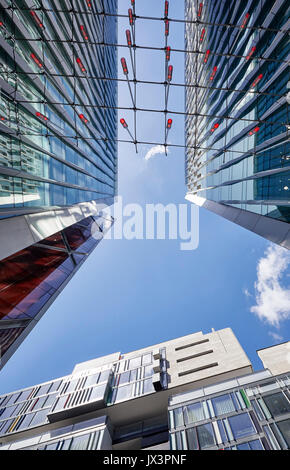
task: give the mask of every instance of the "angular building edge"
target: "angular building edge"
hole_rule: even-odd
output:
[[[268,217],[220,203],[214,202],[187,192],[185,199],[200,207],[204,208],[218,215],[220,215],[226,219],[265,238],[270,241],[287,249],[290,249],[290,225],[287,223],[279,220],[271,219]]]

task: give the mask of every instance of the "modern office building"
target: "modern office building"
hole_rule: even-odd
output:
[[[227,328],[205,334],[199,332],[124,354],[119,352],[78,364],[69,375],[0,397],[0,450],[13,449],[90,449],[135,450],[139,449],[162,450],[181,448],[193,448],[186,440],[187,427],[207,425],[196,430],[201,448],[212,447],[234,447],[240,440],[228,433],[226,441],[220,442],[220,435],[209,440],[211,425],[217,428],[210,420],[228,420],[234,431],[245,424],[252,423],[248,435],[243,426],[241,439],[259,440],[265,448],[272,445],[265,431],[260,430],[254,413],[261,408],[264,414],[260,426],[266,426],[270,436],[273,422],[284,434],[289,416],[284,409],[290,410],[288,386],[290,379],[285,373],[290,364],[284,361],[280,367],[281,375],[276,379],[269,368],[255,373],[250,362],[231,329]],[[284,407],[280,413],[278,403],[274,416],[271,404],[275,398],[266,398],[269,392],[277,394]],[[283,343],[279,353],[273,356],[280,361],[290,343]],[[219,401],[214,398],[227,393],[233,403],[223,405],[223,397]],[[233,426],[232,419],[227,418],[228,413],[237,417]],[[272,352],[276,347],[267,349],[268,359]],[[276,362],[270,360],[272,366]],[[252,399],[257,401],[254,406]]]
[[[107,0],[106,6],[107,15],[101,14],[102,8],[99,2],[80,0],[58,2],[47,0],[41,2],[0,0],[0,138],[1,142],[0,177],[0,368],[5,363],[113,223],[113,219],[104,215],[103,210],[112,203],[117,189],[117,113],[115,108],[117,97],[117,51],[115,46],[107,46],[103,43],[115,44],[117,36],[117,0]]]
[[[253,0],[233,1],[228,0],[206,1],[185,0],[185,17],[188,22],[185,27],[186,57],[186,143],[187,147],[185,168],[187,189],[186,199],[244,227],[286,248],[290,248],[290,211],[289,100],[289,2],[285,0],[262,0],[258,2]]]
[[[281,450],[290,449],[290,356],[290,342],[280,344],[257,352],[262,361],[265,369],[261,371],[174,396],[169,399],[170,440],[172,449],[181,450]]]

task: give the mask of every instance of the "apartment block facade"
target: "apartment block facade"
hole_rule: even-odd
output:
[[[170,449],[168,410],[168,399],[173,395],[206,386],[252,373],[252,365],[230,328],[204,334],[199,332],[124,354],[117,352],[113,354],[77,364],[70,375],[0,397],[0,441],[3,449],[24,448],[65,449],[96,449],[131,450],[155,448]]]
[[[117,110],[117,51],[115,46],[117,35],[117,0],[106,1],[106,16],[100,2],[88,2],[84,0],[44,1],[0,0],[0,11],[0,189],[0,368],[4,365],[66,284],[111,227],[114,220],[103,212],[113,202],[117,189]]]
[[[185,31],[186,64],[185,68],[186,80],[186,158],[185,167],[187,190],[186,199],[276,243],[290,249],[290,231],[289,112],[289,56],[290,46],[288,33],[289,29],[289,3],[285,0],[238,1],[222,0],[201,2],[193,0],[185,0],[185,17],[187,21]]]

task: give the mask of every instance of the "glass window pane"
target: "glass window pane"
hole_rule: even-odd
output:
[[[137,369],[135,369],[131,371],[130,374],[130,382],[132,382],[136,380],[137,378]]]
[[[49,444],[45,446],[45,450],[57,450],[57,449],[59,442],[54,442],[56,443]]]
[[[264,403],[265,401],[267,407],[271,413],[273,417],[274,417],[290,412],[290,405],[287,399],[282,392],[281,392],[270,395],[264,396],[263,395]]]
[[[42,410],[36,413],[35,413],[34,417],[31,422],[30,425],[31,426],[37,426],[41,424],[44,424],[47,420],[47,410]]]
[[[43,395],[46,395],[48,393],[51,386],[51,383],[44,385],[42,385],[35,395],[35,397]]]
[[[59,381],[57,381],[52,384],[52,386],[49,391],[50,393],[58,390],[62,382],[61,380]]]
[[[141,356],[136,358],[130,359],[129,364],[129,369],[132,369],[137,368],[141,366]]]
[[[128,371],[125,372],[120,374],[119,377],[119,385],[121,385],[129,382],[130,376],[130,372]]]
[[[174,412],[175,429],[176,428],[184,425],[183,418],[182,408],[177,408],[173,410]]]
[[[250,447],[248,443],[245,443],[237,445],[237,450],[250,450]]]
[[[186,430],[187,439],[188,447],[189,450],[198,450],[198,442],[195,428],[191,428]]]
[[[118,388],[117,390],[116,401],[126,400],[127,399],[131,398],[132,394],[132,384],[130,384]]]
[[[142,365],[146,365],[151,364],[152,360],[152,354],[150,353],[143,355],[142,360]]]
[[[143,392],[144,394],[147,393],[151,393],[155,391],[154,387],[152,383],[152,378],[144,380],[144,388]]]
[[[243,413],[235,416],[229,417],[228,420],[229,424],[230,424],[234,439],[237,439],[251,435],[256,433],[256,430],[248,414],[247,413]]]
[[[224,423],[220,420],[217,421],[219,430],[223,443],[227,442],[228,440],[223,424]]]
[[[217,416],[229,413],[236,411],[232,400],[230,395],[226,394],[212,399],[212,402],[216,416]]]
[[[203,407],[201,403],[197,403],[189,405],[188,405],[184,407],[185,425],[196,422],[205,419]]]
[[[99,400],[100,399],[104,397],[105,392],[106,388],[106,384],[102,384],[104,385],[97,386],[93,388],[92,389],[89,399],[89,401]]]
[[[110,376],[111,372],[111,370],[109,369],[107,370],[106,370],[100,373],[100,375],[98,383],[107,382]]]
[[[98,373],[88,376],[85,384],[86,388],[88,386],[97,384],[99,379],[100,373]]]
[[[31,413],[27,415],[26,415],[21,423],[19,427],[17,427],[17,431],[27,428],[28,428],[31,422],[35,415],[35,413]]]
[[[79,436],[72,439],[72,443],[70,447],[70,450],[85,450],[87,449],[90,437],[90,434],[86,434],[86,435]]]
[[[149,376],[153,375],[154,371],[153,373],[153,368],[150,364],[148,367],[147,365],[144,369],[144,377],[151,377]]]
[[[260,440],[252,440],[254,441],[250,441],[249,444],[251,450],[264,450],[264,448]]]
[[[286,442],[288,446],[289,449],[290,447],[290,419],[287,419],[287,420],[277,423],[277,425],[279,429],[282,434],[284,439]]]
[[[213,429],[211,424],[209,423],[197,427],[198,441],[199,441],[200,449],[205,449],[209,447],[211,447],[215,445],[215,438]]]

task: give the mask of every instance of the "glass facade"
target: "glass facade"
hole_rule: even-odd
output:
[[[186,52],[186,110],[189,114],[186,119],[186,180],[188,191],[192,195],[288,223],[290,219],[289,198],[290,191],[289,120],[289,98],[287,92],[289,85],[289,68],[286,61],[290,49],[286,22],[289,17],[289,4],[286,0],[278,2],[274,0],[248,1],[203,1],[185,0],[185,14],[187,21],[185,34],[186,42]]]
[[[64,285],[85,260],[102,239],[104,234],[111,226],[113,221],[101,216],[88,217],[73,225],[5,259],[0,261],[0,364],[4,365],[6,356],[10,352],[10,348],[15,347],[16,341],[26,337],[27,332],[45,310],[47,304],[56,297]]]
[[[111,204],[117,189],[117,49],[114,45],[117,41],[117,0],[107,0],[106,15],[102,14],[104,9],[101,1],[71,0],[67,2],[9,0],[1,3],[0,10],[0,222],[6,234],[12,217],[15,231],[23,222],[24,214],[32,215],[25,223],[32,233],[36,226],[40,237],[16,238],[12,248],[5,239],[2,247],[0,267],[0,368],[6,362],[68,280],[102,238],[104,232],[109,229],[113,221],[103,217],[99,204]],[[60,223],[49,222],[45,214],[49,209]],[[75,216],[68,209],[80,203]]]
[[[117,130],[116,120],[117,76],[117,54],[115,46],[105,46],[104,43],[116,44],[117,25],[115,17],[101,15],[102,7],[101,2],[87,2],[83,0],[71,0],[57,5],[49,0],[33,2],[32,8],[23,0],[7,0],[0,8],[0,53],[1,57],[0,72],[0,137],[1,141],[0,170],[0,217],[7,217],[13,208],[13,216],[27,208],[42,209],[53,206],[68,206],[101,198],[114,196],[116,188],[117,164],[116,134]],[[107,0],[106,13],[117,13],[117,0]]]
[[[204,450],[208,449],[215,450],[221,449],[226,450],[280,450],[289,449],[290,421],[290,376],[282,375],[269,380],[269,378],[257,381],[253,387],[245,384],[242,389],[236,384],[226,382],[215,388],[220,392],[213,394],[214,385],[194,393],[200,397],[194,400],[188,400],[186,394],[178,396],[178,405],[169,407],[169,413],[171,448],[178,450]]]

